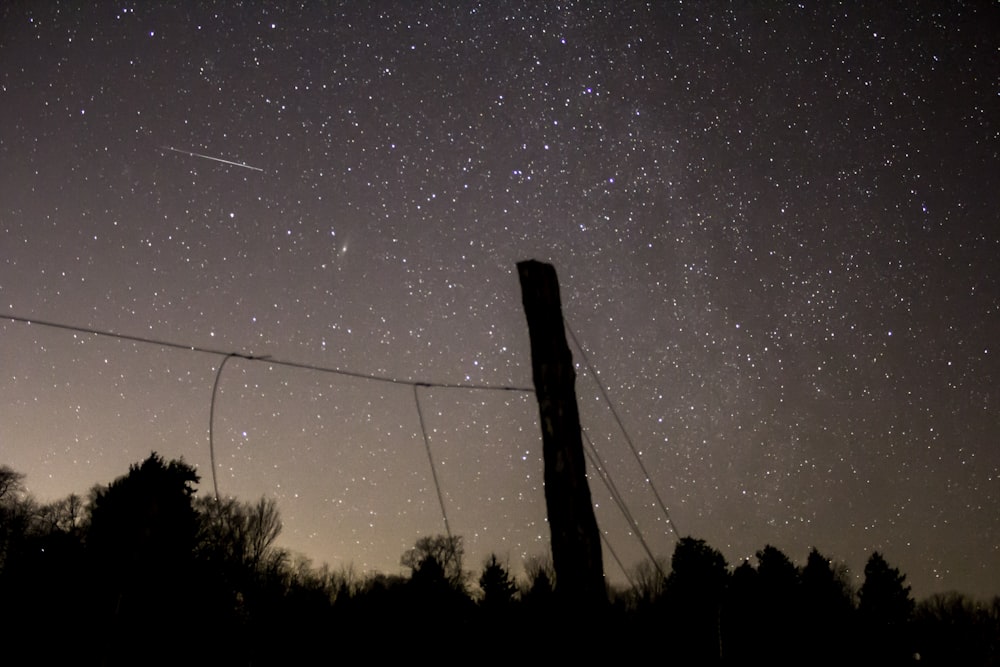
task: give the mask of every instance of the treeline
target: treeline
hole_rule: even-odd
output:
[[[935,595],[916,604],[903,574],[876,551],[868,558],[861,587],[855,591],[845,565],[835,563],[813,548],[802,568],[776,547],[768,545],[755,554],[756,565],[746,561],[734,568],[729,567],[721,553],[700,540],[689,537],[680,539],[669,563],[644,563],[632,573],[633,587],[625,593],[625,605],[632,608],[648,633],[662,627],[675,642],[674,651],[683,664],[880,665],[1000,665],[1000,596],[985,604],[956,593]]]
[[[493,555],[475,571],[465,568],[461,537],[428,536],[400,556],[411,576],[332,571],[275,546],[282,525],[275,501],[263,498],[255,502],[195,497],[198,474],[182,461],[166,461],[154,454],[108,485],[94,487],[86,499],[73,495],[48,505],[32,501],[18,472],[0,466],[0,627],[10,662],[69,663],[79,665],[176,664],[200,665],[333,664],[358,655],[451,663],[530,659],[649,659],[668,664],[899,664],[1000,665],[1000,597],[985,605],[959,594],[938,595],[916,604],[902,574],[876,552],[869,558],[862,586],[855,592],[845,570],[814,550],[801,568],[775,547],[767,546],[750,561],[732,569],[719,552],[697,538],[680,539],[669,562],[643,563],[630,573],[631,587],[609,591],[609,604],[601,610],[564,607],[550,559],[535,556],[523,563],[524,575],[515,580],[508,565]]]

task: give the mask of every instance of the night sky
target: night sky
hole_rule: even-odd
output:
[[[530,353],[515,263],[530,257],[555,264],[567,322],[596,369],[680,534],[703,538],[735,565],[770,543],[803,565],[810,546],[860,572],[873,549],[906,574],[916,596],[955,589],[982,598],[1000,593],[1000,229],[1000,5],[985,1],[938,3],[506,2],[238,3],[5,2],[0,10],[0,315],[0,462],[22,472],[36,498],[50,501],[112,480],[153,451],[198,466],[201,493],[212,492],[209,434],[211,391],[223,355],[23,323],[24,318],[399,380],[393,383],[242,358],[227,361],[216,394],[214,435],[219,491],[245,499],[276,496],[286,527],[279,544],[335,567],[400,572],[399,555],[419,537],[445,531],[410,382],[532,387]],[[470,569],[494,551],[518,571],[522,557],[548,550],[537,403],[531,392],[424,387],[417,390],[451,530],[464,537]],[[577,348],[581,421],[655,554],[669,557],[677,540]],[[599,525],[627,568],[646,556],[596,475],[590,477]],[[624,583],[622,571],[605,550],[607,577]]]

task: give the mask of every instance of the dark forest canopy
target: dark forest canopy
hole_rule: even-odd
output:
[[[525,655],[639,657],[650,643],[685,664],[744,664],[751,660],[788,664],[840,664],[861,660],[867,664],[1000,664],[1000,597],[987,603],[956,593],[914,601],[904,575],[879,552],[872,552],[857,591],[843,566],[813,549],[802,567],[770,544],[734,568],[707,542],[689,536],[679,540],[669,562],[642,563],[631,573],[632,587],[609,591],[609,606],[582,612],[560,605],[559,583],[547,557],[527,559],[522,578],[512,577],[510,565],[493,554],[475,571],[463,569],[461,536],[425,536],[400,556],[410,577],[321,568],[275,545],[282,526],[276,501],[264,497],[254,502],[195,496],[198,474],[182,460],[166,461],[155,453],[106,486],[94,486],[86,500],[75,495],[47,504],[34,501],[21,474],[0,465],[0,624],[9,638],[26,637],[40,626],[61,641],[47,648],[52,660],[72,660],[73,664],[239,664],[283,662],[306,656],[344,657],[331,648],[359,645],[377,653],[408,655],[413,646],[404,640],[386,645],[384,638],[422,640],[437,636],[446,645],[512,658]],[[469,657],[459,650],[454,661]]]

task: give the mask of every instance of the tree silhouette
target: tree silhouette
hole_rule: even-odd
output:
[[[771,545],[767,545],[756,553],[758,564],[757,572],[759,589],[762,593],[757,610],[761,622],[758,627],[759,639],[769,648],[768,659],[784,664],[789,664],[794,661],[800,650],[800,621],[798,593],[799,570],[785,553]]]
[[[140,464],[131,466],[128,474],[112,482],[106,489],[98,492],[91,509],[89,544],[104,561],[111,564],[125,576],[133,576],[137,570],[146,570],[149,565],[171,565],[190,557],[198,528],[198,516],[192,505],[193,486],[199,479],[193,468],[180,461],[165,462],[154,453]]]
[[[260,573],[267,569],[268,562],[274,558],[273,545],[281,531],[282,525],[276,501],[272,498],[261,497],[256,503],[243,502],[233,498],[219,500],[208,497],[196,500],[195,505],[201,518],[198,537],[198,549],[212,559],[226,562],[250,573]]]
[[[488,646],[490,660],[518,660],[527,644],[539,659],[599,661],[601,649],[577,639],[602,634],[619,662],[627,658],[615,641],[647,631],[665,639],[678,664],[912,664],[918,653],[922,665],[994,665],[1000,652],[1000,597],[985,604],[956,593],[934,595],[915,606],[905,577],[876,551],[867,562],[857,604],[844,568],[813,549],[802,569],[770,544],[730,573],[723,555],[703,541],[688,536],[677,543],[665,581],[651,563],[638,571],[645,576],[631,599],[644,594],[645,604],[616,604],[587,620],[571,614],[553,594],[551,560],[539,556],[524,560],[528,584],[518,593],[507,569],[494,554],[484,564],[478,580],[483,595],[478,608],[465,592],[461,538],[423,537],[400,560],[413,570],[410,578],[375,574],[359,579],[350,568],[337,575],[275,546],[281,525],[275,501],[192,499],[197,473],[182,461],[165,461],[155,453],[109,485],[95,487],[86,502],[74,494],[46,505],[34,501],[23,485],[23,475],[0,465],[0,626],[12,643],[43,630],[60,640],[45,648],[49,662],[93,664],[275,664],[307,662],[326,649],[332,628],[357,644],[374,646],[381,657],[407,657],[413,645],[447,628],[451,650],[467,656]],[[519,644],[503,640],[516,634]],[[386,635],[398,638],[386,647]],[[663,595],[654,593],[663,580]]]
[[[884,664],[896,664],[909,660],[912,653],[906,631],[907,625],[913,613],[915,604],[910,594],[910,587],[905,584],[906,576],[888,564],[880,552],[876,551],[869,558],[864,571],[865,578],[859,593],[858,611],[865,635],[865,640],[877,659]]]
[[[918,603],[914,611],[915,642],[920,656],[921,664],[936,665],[1000,665],[1000,597],[994,597],[991,603],[979,602],[957,592],[936,594]]]
[[[193,468],[182,461],[166,462],[154,452],[148,459],[130,467],[129,473],[96,492],[92,507],[87,546],[94,571],[95,594],[100,602],[96,627],[103,629],[102,643],[105,660],[116,663],[179,659],[179,646],[168,645],[155,656],[135,654],[139,647],[149,647],[148,641],[143,641],[151,632],[182,633],[194,620],[191,607],[194,597],[192,574],[193,555],[199,520],[192,504],[193,486],[199,479]]]
[[[524,558],[522,562],[524,572],[524,576],[519,585],[520,601],[519,610],[523,617],[525,625],[535,628],[537,636],[543,636],[543,624],[556,613],[556,600],[554,591],[556,580],[553,563],[550,554],[532,554]]]
[[[8,568],[8,560],[16,557],[23,547],[23,543],[28,533],[32,510],[30,500],[23,485],[24,475],[5,465],[0,467],[0,575]]]
[[[525,593],[536,591],[543,595],[551,594],[554,590],[555,582],[555,572],[552,559],[550,554],[535,554],[524,557],[523,565],[526,584]]]
[[[469,641],[469,627],[474,606],[465,589],[465,575],[461,568],[463,553],[461,537],[438,535],[419,538],[414,547],[402,554],[401,564],[411,568],[412,574],[404,588],[400,608],[404,625],[395,629],[409,640],[420,641],[446,627],[455,632],[452,643],[457,648],[458,642]]]
[[[507,569],[499,562],[495,554],[491,554],[479,579],[479,584],[483,592],[481,606],[488,610],[499,610],[509,607],[517,592],[517,588]]]
[[[24,478],[24,474],[15,471],[7,465],[2,465],[0,468],[0,504],[5,504],[9,498],[24,492],[23,482]]]
[[[287,553],[273,545],[282,527],[276,500],[263,497],[254,503],[231,498],[202,497],[193,502],[200,520],[195,549],[197,573],[200,578],[201,607],[206,615],[211,617],[217,634],[234,636],[233,645],[254,644],[256,653],[260,655],[260,638],[276,634],[263,632],[263,625],[284,621],[288,615],[282,615],[283,599],[290,590]],[[295,576],[304,572],[301,567],[295,571]]]
[[[464,589],[464,583],[465,575],[462,568],[464,549],[461,536],[435,535],[437,536],[425,536],[418,539],[414,547],[406,551],[401,557],[401,564],[410,568],[416,577],[421,570],[428,568],[421,576],[426,580],[439,567],[443,577],[452,587],[460,590]],[[434,563],[430,562],[432,558]]]
[[[720,660],[721,646],[720,628],[722,602],[728,579],[727,563],[721,553],[708,545],[704,540],[686,536],[678,541],[671,560],[671,571],[667,578],[664,597],[667,608],[667,620],[672,630],[676,635],[675,648],[686,661],[704,664],[716,663]]]
[[[902,626],[909,620],[914,610],[915,603],[910,594],[910,586],[905,585],[906,576],[897,569],[890,566],[879,552],[875,550],[869,558],[864,571],[865,579],[859,593],[859,613],[866,623],[883,627]]]
[[[800,574],[800,630],[801,644],[806,650],[805,661],[814,664],[840,665],[849,661],[853,633],[852,622],[853,610],[853,593],[844,568],[836,566],[813,547]]]
[[[722,616],[723,654],[727,661],[736,663],[757,664],[764,661],[765,650],[760,635],[760,628],[763,624],[760,612],[760,601],[762,594],[758,579],[758,572],[747,559],[732,571],[727,588]]]
[[[669,565],[661,559],[654,560],[644,559],[633,568],[631,574],[631,579],[633,583],[631,604],[637,608],[645,608],[657,601],[663,594],[666,582],[665,572],[669,570]]]
[[[61,532],[78,534],[82,532],[86,507],[82,498],[76,494],[70,494],[69,496],[51,503],[39,507],[37,513],[37,520],[45,532]]]
[[[42,627],[49,629],[58,628],[61,639],[74,644],[80,637],[79,624],[69,622],[80,614],[78,591],[86,576],[81,567],[82,538],[79,531],[62,520],[63,514],[59,508],[72,504],[77,511],[80,507],[69,500],[42,505],[35,501],[24,486],[25,476],[7,466],[0,466],[0,627],[10,646],[20,637],[27,637]],[[52,646],[47,654],[49,659],[59,662],[70,652],[63,654],[61,646]]]

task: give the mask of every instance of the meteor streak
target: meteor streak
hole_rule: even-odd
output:
[[[261,168],[246,164],[215,157],[175,148],[168,146],[161,146],[161,149],[214,161],[230,165],[261,172],[265,171]]]

